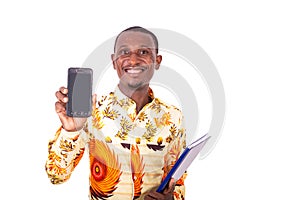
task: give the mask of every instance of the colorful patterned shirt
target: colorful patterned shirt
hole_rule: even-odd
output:
[[[82,130],[75,132],[67,132],[63,128],[59,128],[53,140],[50,141],[48,147],[49,153],[46,165],[46,171],[52,183],[56,184],[64,182],[70,178],[72,172],[79,162],[86,148],[89,152],[90,170],[90,199],[96,200],[105,199],[143,199],[144,195],[150,190],[157,188],[176,161],[185,146],[185,130],[183,126],[183,117],[181,111],[175,107],[164,103],[156,97],[155,99],[151,89],[149,89],[149,95],[151,102],[147,104],[137,113],[135,102],[123,94],[117,86],[116,91],[104,96],[97,103],[97,108],[93,110],[92,117],[90,117]],[[184,181],[186,174],[184,174],[182,178],[176,182],[174,194],[174,199],[184,199],[185,193]]]

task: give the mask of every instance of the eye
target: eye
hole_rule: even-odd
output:
[[[131,52],[127,49],[122,49],[119,51],[119,55],[129,55],[130,53]]]
[[[141,51],[140,49],[138,53],[140,54],[138,55],[148,55],[149,53],[149,51],[145,49],[141,49]]]

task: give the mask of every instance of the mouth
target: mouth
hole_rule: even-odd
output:
[[[143,67],[128,67],[123,69],[126,73],[131,74],[135,75],[133,74],[139,74],[145,71],[146,69]]]

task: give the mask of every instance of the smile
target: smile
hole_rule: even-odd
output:
[[[143,72],[143,70],[141,69],[129,69],[131,70],[126,70],[124,71],[130,74],[137,74]]]
[[[129,74],[138,74],[143,72],[146,70],[144,68],[136,67],[134,68],[125,68],[124,71]]]

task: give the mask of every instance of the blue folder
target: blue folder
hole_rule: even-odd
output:
[[[211,136],[208,136],[206,133],[205,135],[195,141],[186,147],[175,164],[169,172],[166,177],[160,185],[156,191],[162,193],[163,191],[166,187],[172,177],[177,181],[183,174],[185,172],[192,162],[196,157],[204,146]]]

